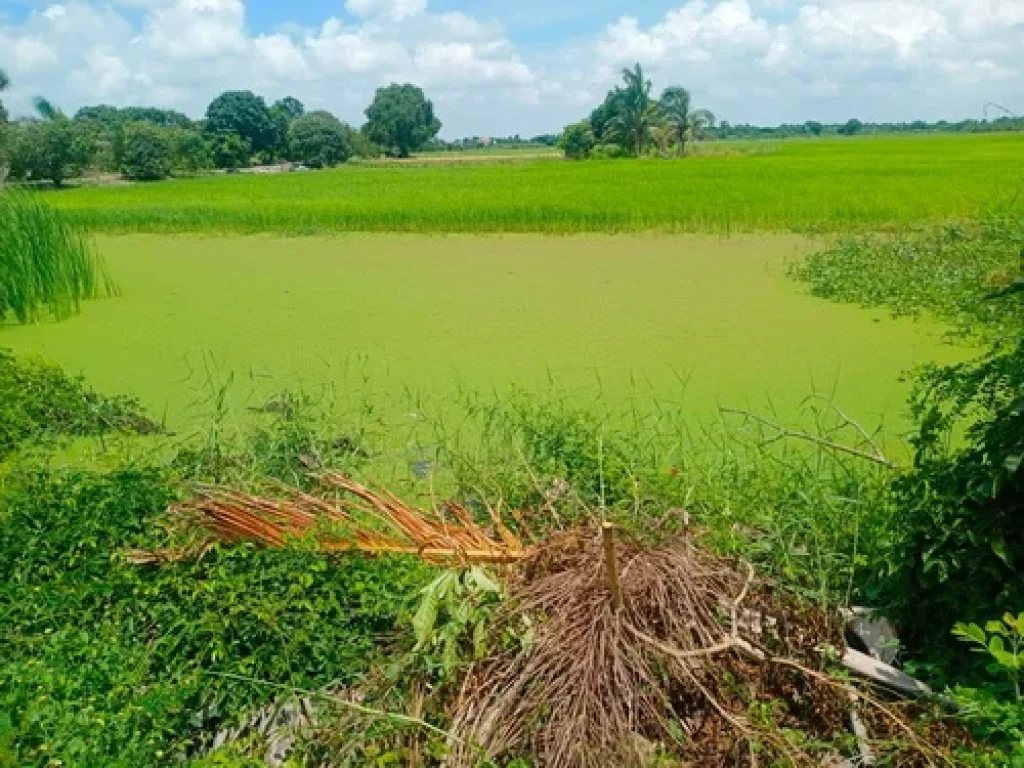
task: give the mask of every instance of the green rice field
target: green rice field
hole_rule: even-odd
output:
[[[268,232],[304,234],[350,231],[403,232],[533,232],[556,233],[653,231],[734,233],[762,231],[829,232],[885,228],[971,215],[984,208],[1024,205],[1024,135],[999,135],[862,138],[735,144],[735,154],[701,154],[681,160],[621,160],[573,162],[541,158],[516,162],[444,162],[353,164],[331,171],[283,174],[218,176],[156,183],[69,190],[52,196],[53,203],[89,229],[110,232]]]
[[[100,236],[96,241],[121,289],[120,297],[86,303],[81,314],[66,321],[0,329],[2,345],[55,360],[104,391],[133,393],[175,429],[208,422],[218,403],[240,418],[283,388],[328,394],[341,405],[370,407],[389,419],[415,418],[418,410],[451,411],[460,392],[507,393],[516,386],[539,391],[554,388],[581,403],[677,405],[698,421],[716,417],[719,403],[794,416],[801,400],[815,391],[828,394],[867,424],[899,427],[905,393],[899,373],[920,362],[964,354],[943,342],[941,327],[813,298],[785,274],[785,265],[816,243],[801,236],[594,235],[560,238],[529,235],[439,237],[355,234],[335,237],[284,238],[268,236]]]

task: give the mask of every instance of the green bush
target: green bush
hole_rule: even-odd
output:
[[[947,662],[964,661],[949,639],[949,631],[957,621],[982,622],[992,616],[1020,610],[1024,591],[1024,431],[1024,339],[1007,348],[997,347],[977,361],[945,367],[930,367],[919,376],[911,406],[919,426],[913,441],[915,452],[912,470],[895,481],[898,514],[894,524],[901,535],[888,597],[903,628],[901,635],[917,651],[927,651]],[[950,440],[955,433],[962,433],[963,440]]]
[[[222,169],[235,170],[247,166],[252,153],[251,146],[248,140],[234,133],[213,134],[210,139],[212,150],[212,155],[215,166]]]
[[[595,144],[594,134],[588,122],[583,121],[566,126],[559,144],[568,159],[586,159],[589,155]]]
[[[189,129],[181,129],[175,132],[174,152],[172,168],[192,174],[214,168],[214,160],[210,144],[200,131]]]
[[[330,167],[346,161],[352,152],[347,142],[343,123],[326,111],[315,111],[296,118],[291,123],[288,130],[288,143],[291,159],[315,168]]]
[[[0,349],[0,460],[26,442],[67,435],[89,436],[119,431],[129,431],[140,434],[157,432],[160,427],[145,417],[134,399],[125,397],[108,398],[95,393],[82,379],[69,377],[59,368],[40,361],[19,360]]]
[[[597,159],[614,159],[626,157],[628,156],[624,149],[618,144],[610,144],[607,143],[594,146],[591,152],[591,156]]]
[[[122,170],[128,178],[138,181],[148,181],[161,180],[170,175],[173,156],[173,147],[167,130],[148,122],[138,122],[125,125],[123,133]]]
[[[210,550],[202,557],[156,566],[133,565],[124,557],[127,549],[169,544],[157,520],[174,495],[172,478],[156,469],[128,469],[112,473],[29,471],[10,480],[0,504],[0,721],[7,724],[7,746],[0,746],[0,759],[26,766],[111,766],[171,765],[194,753],[214,732],[271,699],[277,691],[256,681],[307,688],[356,681],[374,659],[376,639],[394,628],[399,613],[429,578],[429,570],[415,562],[355,557],[332,558],[306,551],[267,551],[244,546]]]

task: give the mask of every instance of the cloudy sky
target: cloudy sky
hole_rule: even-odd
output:
[[[14,82],[6,101],[16,114],[29,112],[32,97],[42,93],[69,112],[89,103],[169,106],[199,117],[212,97],[224,89],[252,89],[271,100],[290,94],[357,125],[376,85],[407,80],[425,87],[445,125],[442,136],[546,133],[586,114],[613,83],[620,68],[641,61],[659,89],[677,82],[691,89],[696,103],[733,122],[775,123],[858,118],[869,120],[956,119],[981,116],[990,101],[1024,114],[1024,0],[633,0],[292,0],[0,0],[0,63]]]

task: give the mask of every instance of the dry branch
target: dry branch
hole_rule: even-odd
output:
[[[333,494],[313,495],[294,488],[279,486],[277,499],[210,485],[197,485],[195,499],[171,507],[171,513],[188,516],[223,542],[253,541],[271,547],[283,547],[293,540],[311,538],[320,551],[412,555],[429,562],[454,564],[481,563],[503,564],[516,562],[528,556],[531,552],[492,510],[491,515],[493,534],[477,523],[464,507],[454,503],[429,511],[410,506],[386,491],[374,491],[337,472],[329,472],[319,476],[322,487]]]

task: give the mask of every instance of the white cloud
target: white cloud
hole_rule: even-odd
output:
[[[96,101],[166,105],[199,116],[213,97],[226,88],[250,88],[273,100],[291,92],[313,108],[329,108],[344,119],[358,123],[376,87],[394,80],[425,86],[449,135],[548,132],[587,113],[617,80],[620,68],[642,61],[658,88],[681,82],[693,91],[695,102],[732,121],[769,123],[810,119],[901,119],[979,116],[986,100],[1024,109],[1024,0],[680,0],[650,24],[632,16],[608,19],[599,33],[565,42],[516,46],[499,21],[463,12],[429,10],[426,0],[345,0],[352,22],[328,17],[311,26],[285,22],[272,30],[253,31],[242,0],[44,0],[19,22],[0,20],[0,65],[10,71],[14,87],[7,101],[15,112],[28,113],[33,95],[44,94],[69,111]]]
[[[427,4],[426,0],[346,0],[345,7],[351,13],[360,17],[385,17],[395,21],[400,21],[420,14],[426,10]]]

